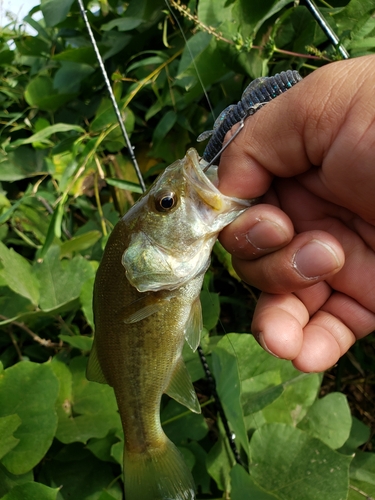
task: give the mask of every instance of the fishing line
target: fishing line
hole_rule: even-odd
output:
[[[340,40],[336,34],[327,22],[323,15],[321,13],[317,6],[313,0],[304,0],[307,8],[315,19],[318,24],[322,30],[332,43],[342,56],[345,59],[349,59],[350,56],[345,47],[341,44]]]
[[[207,102],[210,109],[210,112],[214,120],[216,118],[210,101],[209,97],[199,73],[193,54],[190,48],[189,43],[184,33],[181,25],[177,17],[173,11],[171,6],[168,0],[164,0],[170,13],[177,25],[184,40],[190,56],[193,65],[199,82],[201,86]]]
[[[81,14],[84,21],[93,47],[103,76],[116,116],[118,122],[124,139],[129,151],[130,157],[134,167],[138,180],[143,192],[146,191],[145,183],[134,153],[134,149],[131,143],[128,135],[117,103],[105,68],[104,63],[95,40],[82,0],[78,0],[78,2]]]

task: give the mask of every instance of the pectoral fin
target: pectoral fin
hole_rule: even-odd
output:
[[[93,346],[90,353],[86,370],[86,376],[88,380],[103,384],[107,384],[108,383],[102,371],[99,361],[97,353],[96,343],[94,338]]]
[[[180,358],[177,363],[169,384],[167,388],[164,392],[177,401],[191,410],[196,413],[201,413],[200,406],[188,371],[182,358]]]
[[[129,324],[138,322],[160,311],[163,306],[168,302],[168,299],[164,299],[157,298],[153,295],[147,294],[144,296],[123,308],[120,314],[121,315],[121,319],[125,324]]]
[[[185,329],[185,338],[192,350],[195,352],[199,344],[200,340],[201,332],[203,328],[203,323],[201,303],[198,296],[197,299],[193,302],[188,320]]]

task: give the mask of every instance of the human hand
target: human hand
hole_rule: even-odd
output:
[[[373,96],[373,83],[375,79],[375,55],[330,64],[316,71],[290,90],[269,103],[244,123],[245,127],[222,155],[219,168],[220,190],[225,194],[242,198],[262,197],[261,203],[252,207],[221,232],[220,239],[225,248],[232,254],[234,267],[242,279],[263,291],[256,308],[252,325],[254,335],[265,349],[279,357],[291,360],[300,371],[322,371],[335,364],[354,342],[375,329],[375,102]]]

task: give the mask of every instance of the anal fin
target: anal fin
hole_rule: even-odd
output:
[[[182,358],[179,358],[168,386],[164,392],[177,401],[191,410],[196,413],[201,413],[201,410],[198,399],[191,381],[190,375]]]

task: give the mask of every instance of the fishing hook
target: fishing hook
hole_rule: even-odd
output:
[[[116,116],[118,122],[123,136],[125,140],[138,180],[143,192],[146,191],[145,183],[134,153],[134,149],[131,143],[122,119],[121,114],[112,89],[107,73],[105,69],[103,60],[100,53],[89,22],[84,5],[82,0],[78,0],[80,11],[85,24],[101,70]]]
[[[224,150],[231,144],[243,128],[244,126],[244,118],[242,118],[240,122],[238,127],[231,137],[222,147],[216,154],[210,162],[203,168],[203,172],[206,173],[208,169],[212,166],[221,155]],[[262,106],[261,104],[259,107]]]

